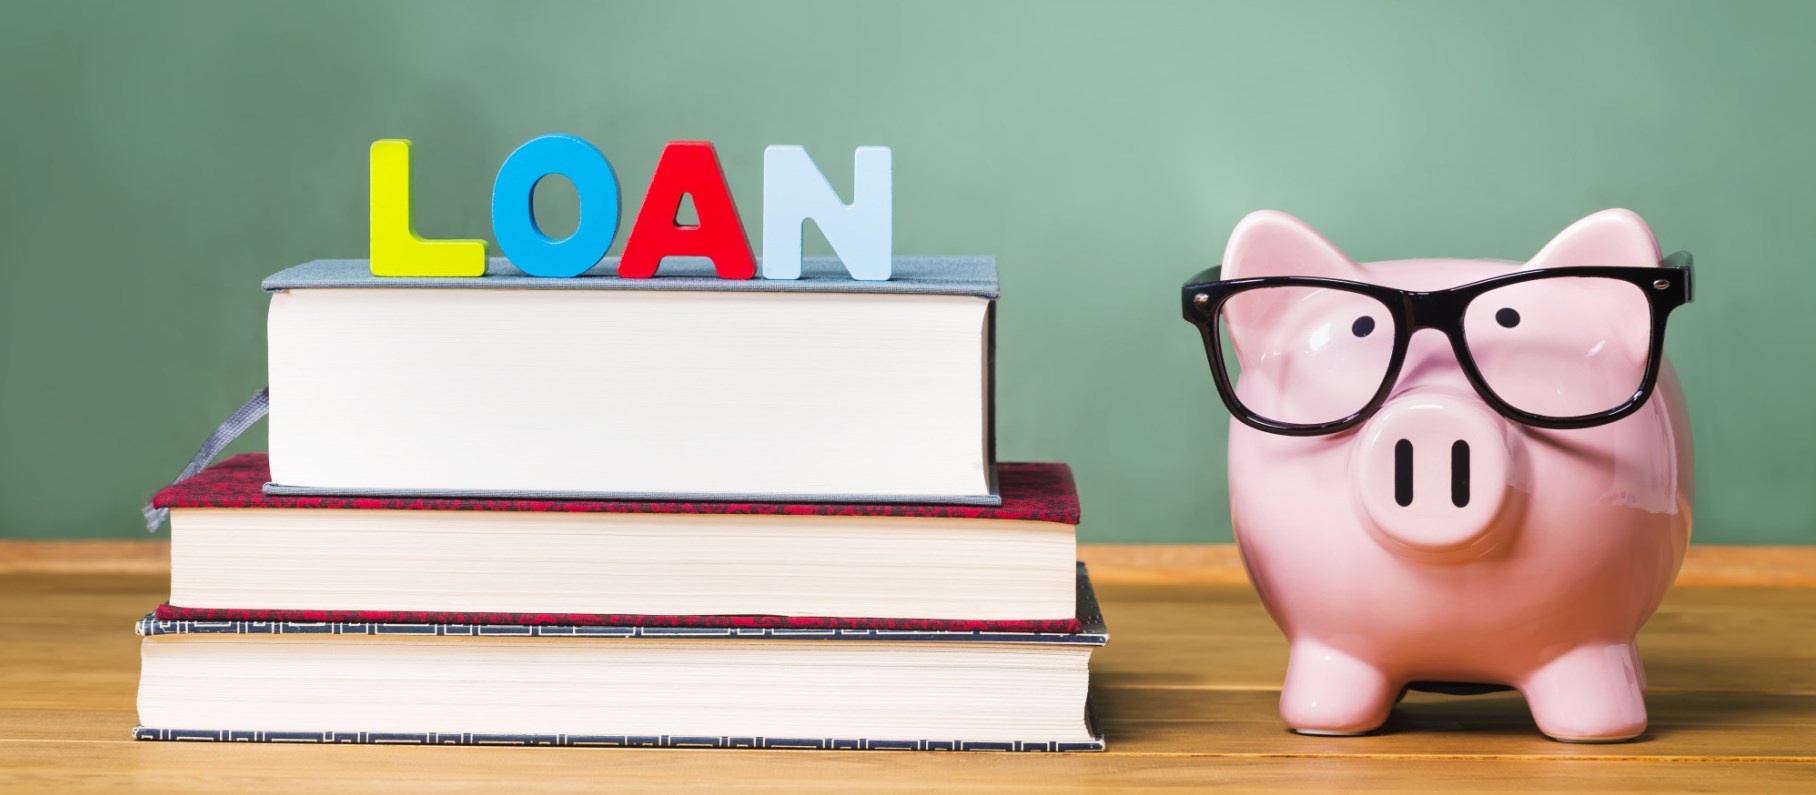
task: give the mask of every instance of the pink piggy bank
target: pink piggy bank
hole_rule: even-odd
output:
[[[1539,729],[1557,741],[1622,742],[1646,731],[1645,677],[1634,638],[1676,576],[1689,539],[1692,508],[1692,439],[1681,389],[1662,352],[1666,318],[1692,296],[1687,253],[1662,260],[1648,226],[1633,212],[1608,209],[1569,226],[1529,262],[1433,259],[1356,263],[1302,221],[1278,212],[1257,212],[1237,225],[1220,269],[1203,272],[1184,287],[1184,314],[1200,328],[1220,394],[1233,415],[1229,444],[1229,485],[1235,537],[1261,600],[1291,643],[1280,713],[1290,728],[1305,734],[1352,735],[1376,730],[1408,687],[1462,693],[1513,687],[1523,693]]]

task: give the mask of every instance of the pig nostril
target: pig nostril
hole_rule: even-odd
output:
[[[1466,441],[1458,440],[1453,444],[1451,452],[1452,475],[1451,488],[1451,498],[1454,505],[1459,508],[1467,506],[1470,498],[1470,448]]]
[[[1408,439],[1400,439],[1395,446],[1395,502],[1402,507],[1409,506],[1413,500],[1413,445]]]

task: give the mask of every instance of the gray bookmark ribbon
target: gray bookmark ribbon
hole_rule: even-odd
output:
[[[171,485],[192,477],[202,471],[219,455],[221,451],[253,425],[266,416],[269,410],[269,391],[266,387],[258,390],[213,431]],[[167,519],[169,512],[168,508],[156,508],[148,501],[142,509],[148,532],[155,533]]]

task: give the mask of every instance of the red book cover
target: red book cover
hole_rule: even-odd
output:
[[[1076,525],[1080,519],[1079,503],[1070,468],[1061,463],[1002,463],[997,465],[1001,505],[804,503],[693,501],[549,500],[536,499],[290,496],[264,494],[263,487],[270,479],[267,455],[260,452],[232,456],[185,480],[169,486],[153,497],[154,508],[265,508],[506,511],[532,512],[874,516],[1040,521]]]

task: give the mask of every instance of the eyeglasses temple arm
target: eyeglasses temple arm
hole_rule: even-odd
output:
[[[1207,268],[1197,273],[1187,280],[1186,285],[1198,285],[1221,281],[1221,265]]]
[[[1690,302],[1693,298],[1694,283],[1693,285],[1694,263],[1693,256],[1687,250],[1681,250],[1664,257],[1660,263],[1661,267],[1674,269],[1682,271],[1682,279],[1685,287],[1684,294],[1686,303]]]

